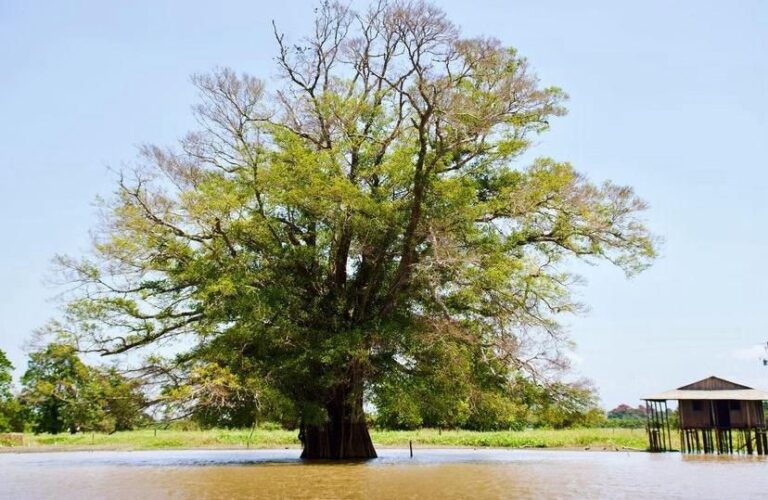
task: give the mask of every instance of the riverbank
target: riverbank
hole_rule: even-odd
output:
[[[126,450],[191,449],[296,448],[300,446],[296,431],[265,429],[215,429],[196,431],[188,431],[157,429],[144,429],[110,434],[90,433],[49,435],[45,434],[23,434],[20,444],[0,446],[0,451],[11,451]],[[458,430],[419,429],[414,431],[371,430],[371,438],[377,447],[407,447],[411,441],[415,447],[464,447],[479,448],[484,447],[517,449],[526,448],[583,449],[598,450],[644,450],[647,446],[645,431],[641,429],[567,429],[561,430],[535,429],[520,431],[481,432]]]

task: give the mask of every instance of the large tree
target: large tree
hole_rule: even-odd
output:
[[[269,90],[261,80],[226,69],[194,78],[203,100],[196,110],[201,127],[173,149],[146,146],[136,167],[121,173],[116,196],[104,205],[104,221],[96,237],[92,257],[60,260],[80,286],[67,311],[84,349],[113,355],[188,336],[179,346],[191,346],[178,360],[216,362],[233,372],[256,376],[291,400],[301,420],[304,458],[375,457],[364,416],[365,393],[404,373],[434,371],[440,363],[450,363],[456,382],[488,381],[498,384],[523,369],[537,371],[545,361],[556,361],[562,335],[555,316],[578,309],[570,294],[575,277],[565,269],[569,259],[608,260],[630,273],[643,269],[654,255],[654,242],[637,214],[646,207],[630,188],[607,183],[594,185],[567,164],[546,158],[515,165],[552,118],[564,113],[562,90],[541,85],[522,56],[493,38],[464,38],[437,6],[420,2],[381,1],[361,14],[337,4],[321,4],[309,36],[291,43],[275,28],[280,84]]]

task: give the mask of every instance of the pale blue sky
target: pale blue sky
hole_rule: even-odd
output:
[[[594,180],[609,179],[634,186],[652,207],[647,216],[651,227],[666,239],[661,257],[652,269],[628,282],[618,270],[605,267],[584,269],[588,284],[578,292],[591,309],[585,316],[567,319],[577,345],[577,372],[595,381],[607,407],[714,374],[768,389],[768,369],[760,365],[761,344],[768,339],[768,273],[766,269],[768,192],[768,1],[602,1],[437,1],[468,35],[489,34],[521,50],[546,84],[562,86],[571,96],[569,115],[554,122],[552,131],[541,138],[535,153],[570,161]],[[79,253],[88,247],[88,232],[95,222],[94,197],[111,193],[115,181],[108,169],[131,161],[140,143],[170,144],[195,126],[189,110],[196,98],[188,76],[221,65],[269,79],[274,73],[271,19],[290,34],[302,34],[310,21],[314,2],[287,0],[279,2],[218,1],[46,2],[0,0],[0,335],[0,345],[20,369],[26,365],[21,346],[30,332],[55,313],[54,289],[44,283],[54,253]]]

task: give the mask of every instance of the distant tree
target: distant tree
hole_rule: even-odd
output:
[[[90,368],[94,379],[92,383],[96,384],[97,397],[102,407],[102,422],[92,422],[90,426],[97,426],[100,430],[109,432],[131,430],[141,425],[147,421],[149,417],[143,412],[148,403],[138,380],[127,378],[115,368],[102,369]]]
[[[555,428],[584,427],[593,427],[602,424],[605,420],[605,413],[600,407],[597,393],[592,385],[585,381],[571,383],[558,382],[535,388],[536,395],[532,412],[535,417],[534,421],[535,425]]]
[[[12,385],[13,379],[12,375],[14,367],[3,350],[0,349],[0,432],[19,431],[23,431],[23,418],[20,405],[14,396],[12,389]]]
[[[612,427],[629,428],[643,428],[646,424],[646,418],[647,410],[645,406],[641,405],[635,408],[625,404],[620,404],[615,408],[607,412],[606,426]]]
[[[136,383],[129,380],[113,369],[103,370],[87,366],[79,357],[75,348],[70,344],[52,343],[39,350],[31,353],[28,368],[22,378],[23,390],[19,398],[27,408],[35,431],[55,434],[65,431],[72,432],[97,430],[108,432],[131,429],[141,420],[144,397]]]
[[[74,347],[70,345],[51,343],[41,350],[31,353],[27,370],[22,377],[23,390],[21,396],[23,402],[28,407],[35,431],[56,434],[64,431],[75,432],[84,428],[87,422],[100,419],[100,406],[91,387],[91,373],[87,366],[80,360]]]
[[[529,410],[520,399],[509,393],[496,390],[474,391],[470,401],[470,412],[466,422],[463,427],[467,429],[482,431],[503,430],[520,430],[529,425]]]
[[[653,239],[638,215],[646,206],[630,188],[609,183],[592,184],[569,164],[542,157],[525,166],[515,164],[563,109],[564,94],[559,88],[542,86],[523,57],[494,38],[465,38],[437,6],[421,2],[380,1],[362,13],[338,3],[323,3],[317,11],[311,35],[292,44],[276,31],[279,86],[270,94],[261,80],[226,69],[195,78],[203,103],[196,109],[202,128],[182,141],[179,149],[144,147],[140,166],[121,175],[114,199],[104,205],[104,219],[90,258],[60,260],[80,292],[68,306],[68,322],[85,349],[113,355],[185,336],[192,347],[183,360],[219,358],[230,372],[253,376],[290,399],[301,421],[304,458],[375,457],[364,414],[366,395],[412,369],[436,375],[420,392],[434,404],[434,419],[448,425],[468,419],[464,400],[454,397],[454,384],[482,380],[466,370],[484,370],[503,380],[558,358],[563,335],[556,316],[580,310],[571,293],[575,277],[566,271],[569,259],[606,260],[631,273],[644,269],[655,255]],[[452,367],[440,363],[463,348],[473,361]]]
[[[645,419],[647,414],[647,409],[642,405],[634,408],[626,404],[621,404],[607,413],[608,419]]]
[[[12,373],[14,368],[4,351],[0,348],[0,400],[6,400],[12,397],[12,380],[13,382]]]

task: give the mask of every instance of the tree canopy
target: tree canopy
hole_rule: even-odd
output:
[[[498,388],[522,372],[541,376],[548,366],[564,364],[560,349],[567,342],[557,317],[580,309],[571,292],[577,277],[567,270],[570,260],[609,261],[631,274],[644,269],[655,255],[654,240],[638,215],[647,206],[627,187],[608,182],[594,184],[567,163],[548,158],[519,162],[532,143],[564,109],[565,94],[559,88],[542,86],[523,57],[494,38],[465,38],[436,5],[421,2],[380,1],[361,13],[336,3],[322,3],[308,37],[291,42],[275,27],[279,84],[271,89],[261,80],[226,68],[194,77],[202,102],[194,109],[201,127],[172,148],[145,146],[135,167],[121,172],[115,195],[103,203],[103,221],[95,235],[92,255],[81,258],[62,257],[58,261],[78,286],[58,327],[75,334],[82,349],[112,355],[184,338],[178,364],[215,363],[238,376],[253,377],[286,397],[303,423],[304,457],[374,456],[363,418],[363,400],[378,390],[393,390],[393,384],[423,384],[425,393],[450,394],[453,383]]]

